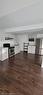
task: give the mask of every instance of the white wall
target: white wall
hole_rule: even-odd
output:
[[[29,44],[28,49],[28,53],[30,53],[35,54],[35,50],[36,40],[36,34],[32,33],[31,35],[31,32],[29,36],[28,34],[28,40]],[[29,41],[29,38],[34,38],[34,41]]]
[[[17,41],[16,40],[16,36],[11,34],[0,34],[0,47],[3,47],[3,43],[10,43],[11,46],[14,46]],[[11,40],[5,40],[5,37],[10,37],[14,39]]]
[[[32,34],[24,33],[25,34],[20,34],[16,35],[16,38],[19,44],[20,51],[23,51],[23,43],[30,43],[28,44],[32,45],[30,44],[35,45],[36,39],[36,34]],[[29,38],[34,38],[35,39],[34,43],[29,42]]]
[[[23,51],[23,43],[28,43],[28,34],[20,34],[16,36],[18,37],[17,38],[19,43],[20,51]]]

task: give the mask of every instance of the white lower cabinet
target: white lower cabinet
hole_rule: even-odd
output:
[[[35,46],[28,46],[28,53],[30,53],[35,54]]]
[[[1,61],[3,61],[8,58],[8,48],[2,48],[1,59]]]
[[[43,55],[43,49],[41,49],[41,55]]]
[[[28,46],[28,53],[31,53],[31,46]]]
[[[15,54],[19,53],[20,51],[20,50],[19,46],[15,46]]]

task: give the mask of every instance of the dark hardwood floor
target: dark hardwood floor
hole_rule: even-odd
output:
[[[14,56],[13,57],[6,60],[2,62],[0,62],[0,95],[43,95],[43,70],[40,65],[41,65],[43,61],[42,62],[43,58],[43,57],[36,55],[29,54],[25,54],[24,52],[24,55],[22,51],[21,53]]]

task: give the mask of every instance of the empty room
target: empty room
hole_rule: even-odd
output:
[[[43,0],[0,0],[0,95],[43,95]]]

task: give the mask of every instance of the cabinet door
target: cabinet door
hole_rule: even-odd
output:
[[[31,53],[34,54],[35,54],[35,46],[31,46]]]
[[[31,46],[28,46],[28,53],[31,53]]]
[[[41,55],[43,55],[43,48],[41,51]]]
[[[20,51],[19,46],[15,46],[15,54],[19,53]]]
[[[36,54],[35,53],[35,46],[29,46],[28,49],[28,53]]]
[[[1,58],[2,61],[8,58],[8,49],[6,48],[4,49],[3,47],[2,52],[2,60]]]

